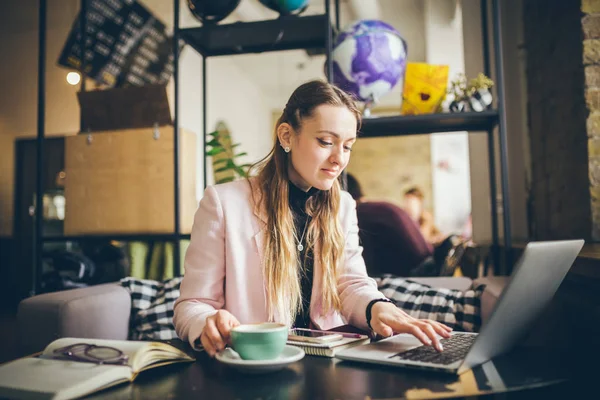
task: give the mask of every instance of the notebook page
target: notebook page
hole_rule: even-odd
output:
[[[100,388],[115,382],[128,381],[132,371],[126,366],[113,366],[30,357],[21,359],[4,364],[0,366],[0,397],[15,398],[70,398],[93,392]]]

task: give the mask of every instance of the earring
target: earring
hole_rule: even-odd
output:
[[[291,152],[290,151],[290,147],[286,147],[288,146],[284,147],[284,151],[287,153]]]

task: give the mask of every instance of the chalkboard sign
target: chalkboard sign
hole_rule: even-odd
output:
[[[147,84],[167,84],[173,71],[172,41],[165,32],[165,25],[157,19],[142,5],[134,0],[89,0],[86,12],[85,76],[109,87],[119,87],[132,85],[139,86]],[[65,67],[79,70],[81,65],[81,30],[78,14],[57,63]]]

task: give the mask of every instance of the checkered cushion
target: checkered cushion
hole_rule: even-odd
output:
[[[390,275],[384,275],[375,279],[381,292],[388,298],[413,317],[431,319],[442,322],[456,330],[471,331],[477,332],[481,326],[480,305],[480,297],[486,285],[480,285],[465,291],[438,288]],[[129,339],[134,340],[169,340],[177,338],[173,323],[173,306],[180,293],[181,277],[171,279],[163,281],[146,280],[128,277],[121,280],[121,285],[130,291],[132,302]]]
[[[375,279],[381,292],[407,313],[415,318],[436,320],[445,324],[456,330],[472,332],[477,332],[481,325],[480,298],[486,285],[479,285],[463,291],[440,288],[432,288],[431,286],[391,275],[384,275]]]
[[[127,289],[131,295],[132,305],[130,323],[129,338],[132,340],[168,340],[178,338],[173,325],[173,307],[176,300],[180,294],[180,285],[182,278],[179,277],[162,281],[147,280],[128,277],[121,280],[121,285]]]

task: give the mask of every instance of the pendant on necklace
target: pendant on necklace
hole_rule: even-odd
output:
[[[304,247],[302,244],[298,244],[297,248],[298,250],[299,251],[303,251]]]

